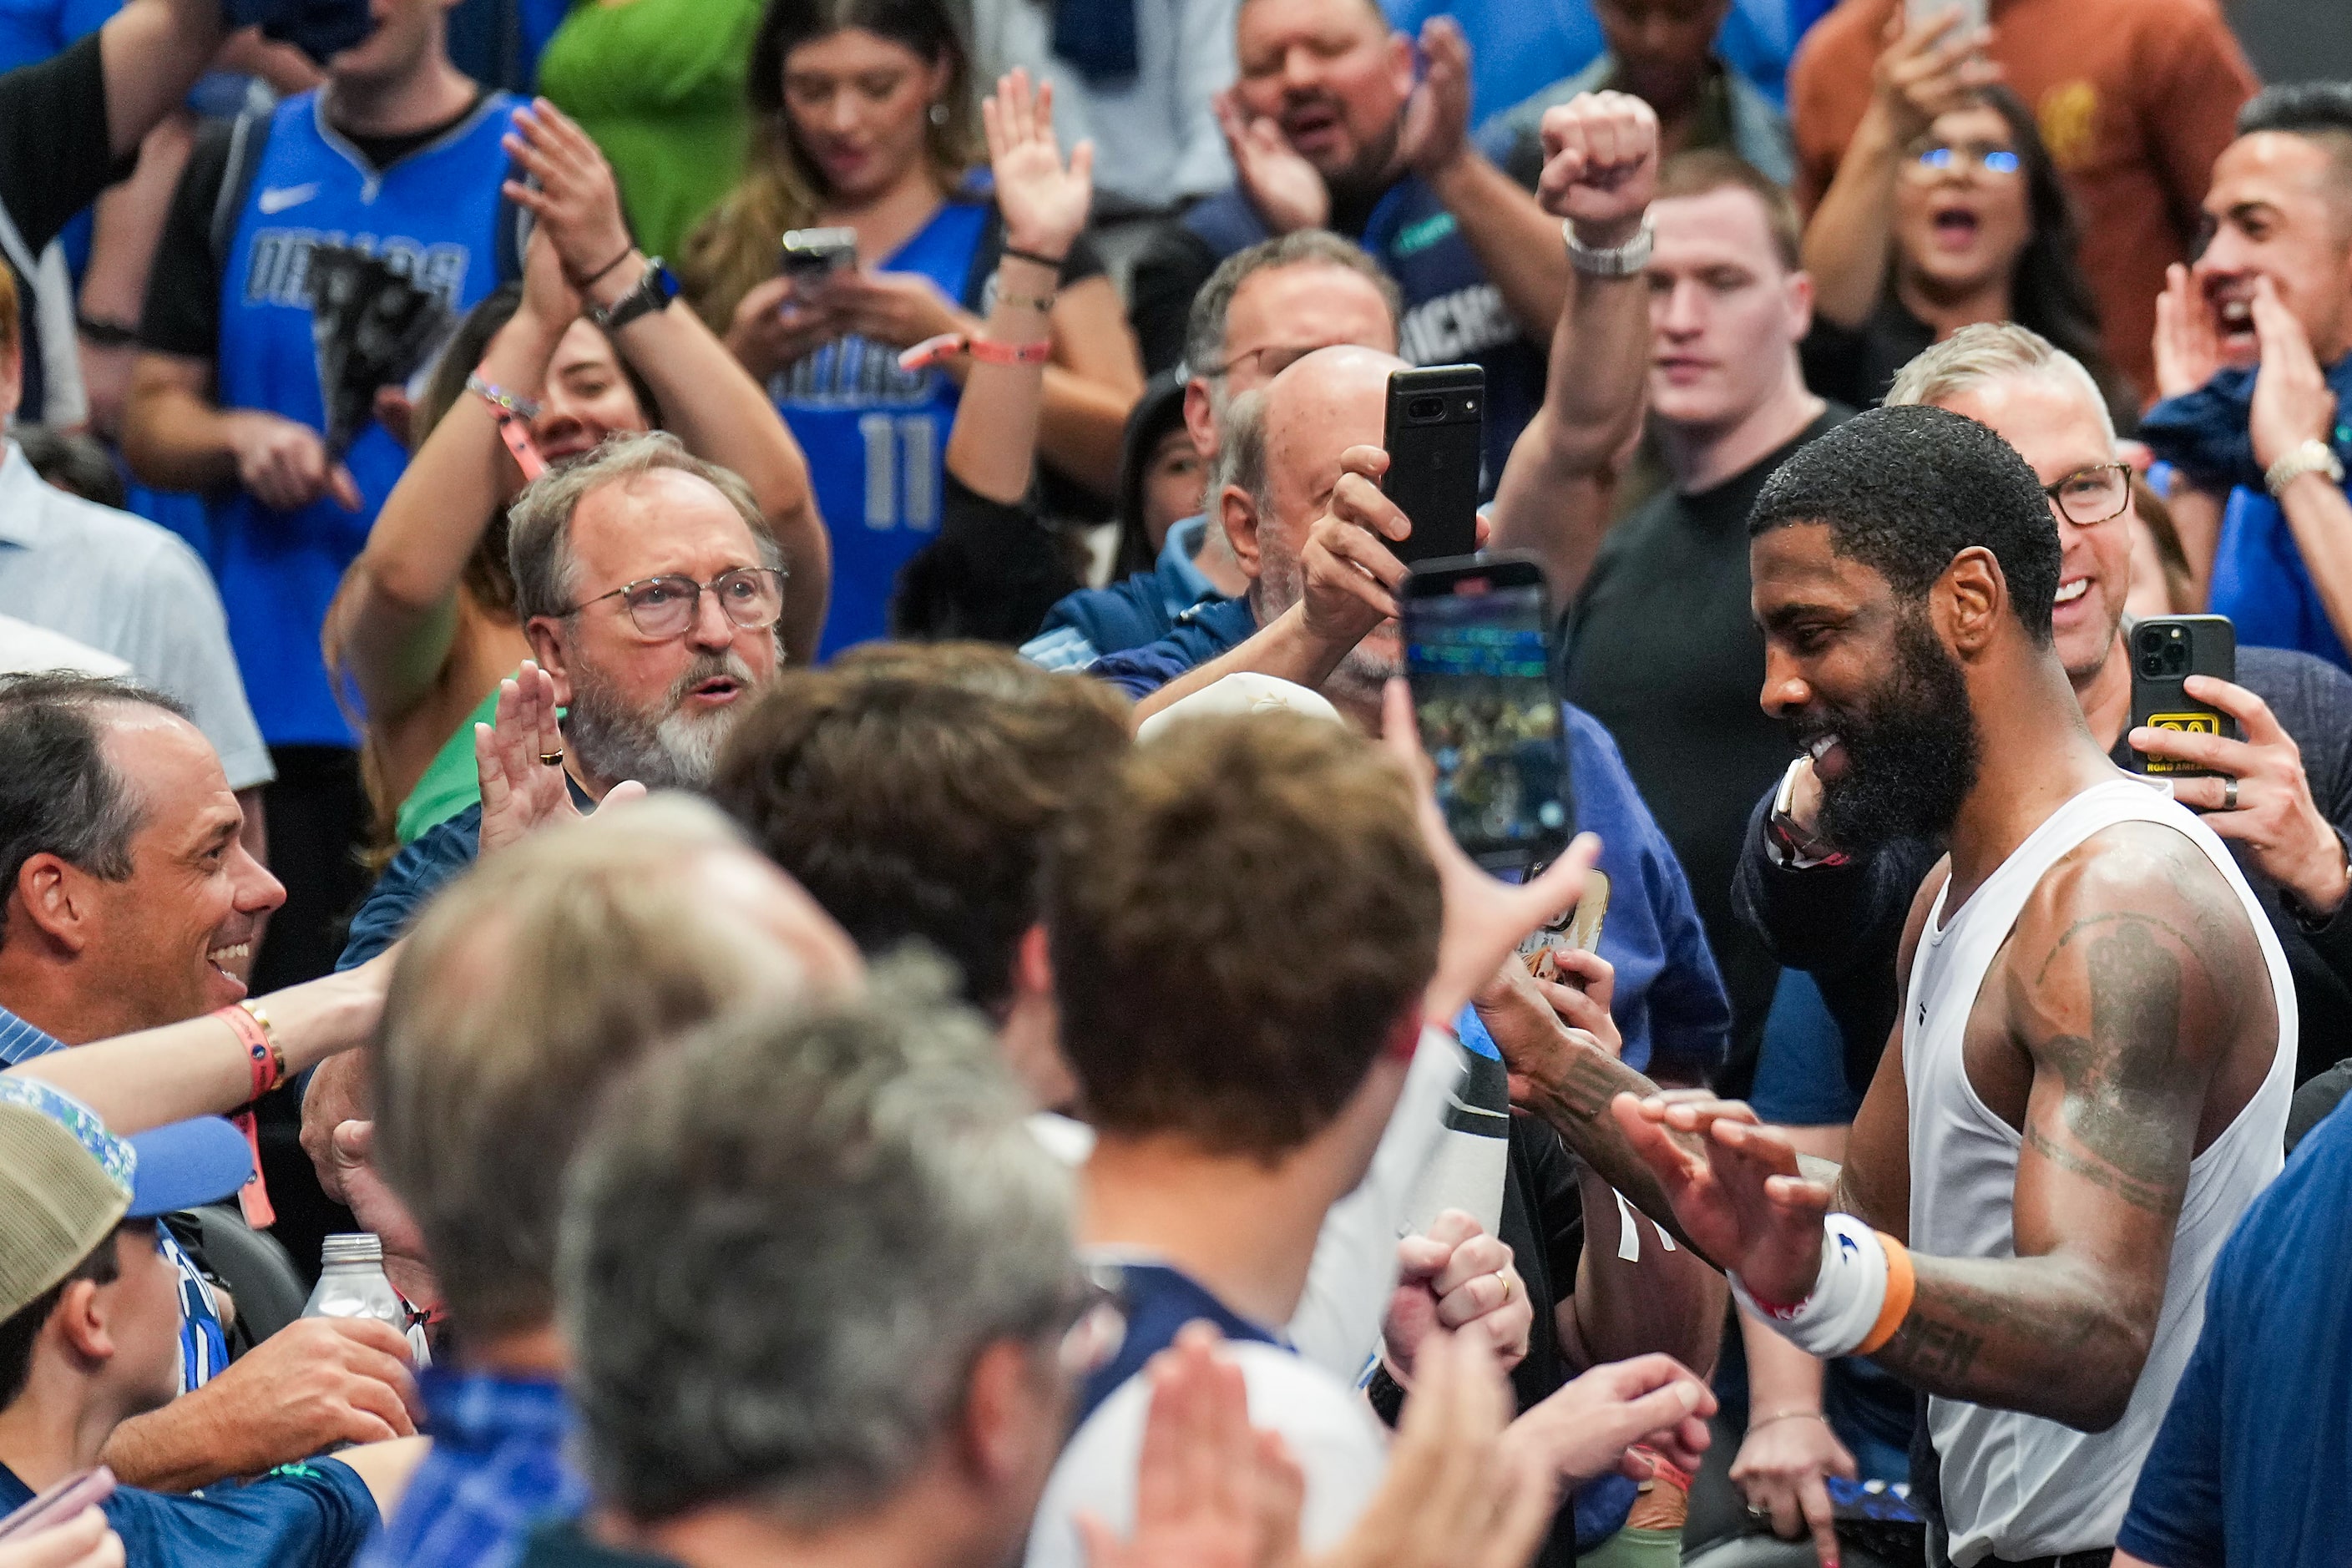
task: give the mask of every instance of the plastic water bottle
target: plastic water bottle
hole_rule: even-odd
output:
[[[431,1364],[422,1323],[413,1323],[411,1312],[384,1273],[381,1239],[371,1232],[331,1234],[323,1240],[321,1274],[300,1315],[304,1318],[366,1318],[386,1323],[409,1340],[418,1367]]]

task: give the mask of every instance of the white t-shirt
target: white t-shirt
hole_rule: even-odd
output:
[[[1465,1051],[1443,1031],[1424,1028],[1403,1089],[1362,1182],[1327,1213],[1297,1310],[1284,1333],[1299,1353],[1340,1379],[1352,1381],[1366,1365],[1379,1344],[1381,1322],[1398,1279],[1397,1243],[1407,1232],[1410,1209],[1448,1142],[1447,1109],[1464,1072]],[[1041,1111],[1027,1120],[1033,1134],[1055,1157],[1074,1167],[1083,1166],[1093,1147],[1093,1130],[1066,1117]],[[1454,1142],[1485,1143],[1491,1140],[1454,1139]]]
[[[1387,1434],[1362,1397],[1348,1384],[1292,1352],[1261,1342],[1234,1342],[1223,1352],[1244,1371],[1253,1426],[1279,1432],[1306,1477],[1300,1542],[1309,1554],[1329,1551],[1360,1517],[1378,1487],[1387,1458]],[[1092,1513],[1123,1536],[1133,1528],[1138,1468],[1150,1389],[1148,1380],[1139,1374],[1113,1392],[1082,1426],[1063,1452],[1044,1490],[1030,1536],[1024,1568],[1088,1568],[1074,1516]]]

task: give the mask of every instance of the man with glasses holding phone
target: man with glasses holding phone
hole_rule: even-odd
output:
[[[510,508],[510,553],[520,614],[544,676],[526,672],[528,699],[565,708],[559,742],[538,752],[539,764],[562,772],[564,794],[517,789],[518,809],[593,810],[621,782],[700,792],[709,784],[719,750],[755,691],[772,679],[782,660],[775,627],[782,612],[784,573],[777,542],[740,479],[689,455],[674,437],[657,432],[610,440],[593,455],[536,481]],[[484,810],[478,805],[420,838],[396,856],[357,915],[340,967],[349,968],[389,946],[432,892],[478,856],[484,838]]]

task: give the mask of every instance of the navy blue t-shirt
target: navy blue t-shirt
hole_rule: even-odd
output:
[[[119,1488],[102,1508],[125,1548],[127,1568],[339,1568],[350,1563],[381,1521],[373,1498],[357,1473],[336,1459],[320,1458],[280,1468],[247,1485],[223,1483],[196,1495],[167,1495],[128,1487]],[[0,1517],[31,1500],[36,1493],[5,1467],[0,1465]]]
[[[2225,1563],[2274,1568],[2341,1568],[2352,1554],[2352,1119],[2339,1108],[2305,1138],[2277,1179],[2245,1212],[2212,1269],[2202,1331],[2137,1484],[2117,1546],[2158,1568],[2218,1568]]]

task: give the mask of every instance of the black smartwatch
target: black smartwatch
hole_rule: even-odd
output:
[[[635,285],[610,307],[591,307],[586,313],[600,329],[611,334],[644,315],[666,309],[679,292],[678,282],[658,256],[650,258]]]

